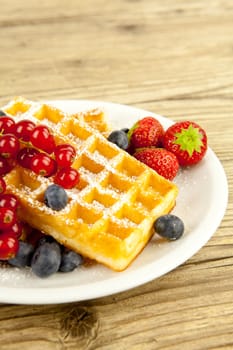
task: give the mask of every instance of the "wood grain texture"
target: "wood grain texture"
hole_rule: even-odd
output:
[[[4,104],[17,94],[33,99],[87,99],[111,101],[128,104],[153,111],[176,120],[187,118],[198,121],[206,128],[210,145],[222,162],[229,181],[229,205],[221,225],[213,237],[198,253],[177,269],[162,277],[145,285],[126,292],[92,301],[60,305],[30,306],[0,305],[0,350],[32,349],[37,350],[71,350],[75,349],[102,350],[127,349],[202,350],[233,349],[233,234],[233,192],[232,157],[233,141],[233,2],[229,0],[177,0],[120,0],[116,1],[98,0],[39,0],[1,0],[0,23],[0,105]]]

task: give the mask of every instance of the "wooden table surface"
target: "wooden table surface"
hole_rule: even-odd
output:
[[[232,221],[233,147],[233,0],[163,0],[120,0],[116,1],[98,0],[29,0],[1,0],[0,21],[0,104],[4,104],[17,94],[32,99],[82,99],[103,100],[127,104],[153,111],[176,120],[190,119],[199,122],[207,131],[210,146],[222,162],[229,181],[229,203],[224,219],[215,234],[204,247],[184,264],[164,276],[144,285],[125,292],[95,300],[57,305],[0,305],[0,350],[26,349],[41,350],[86,349],[90,350],[125,349],[178,349],[233,349],[233,225]]]

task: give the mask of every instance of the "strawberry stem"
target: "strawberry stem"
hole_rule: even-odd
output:
[[[193,127],[193,125],[188,125],[190,126],[186,129],[182,129],[181,132],[175,134],[176,138],[177,139],[173,142],[178,145],[179,145],[181,150],[183,151],[187,151],[190,157],[192,156],[194,151],[201,153],[201,147],[203,146],[202,137],[203,137],[198,128]]]
[[[136,130],[139,124],[137,121],[129,130],[127,134],[128,140],[129,142],[130,140],[132,135],[135,130],[135,128]]]

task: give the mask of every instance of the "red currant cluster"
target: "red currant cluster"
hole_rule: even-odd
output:
[[[0,118],[0,130],[1,134],[0,143],[0,176],[3,176],[9,172],[14,166],[17,163],[23,167],[31,170],[35,173],[47,177],[54,176],[53,181],[64,188],[67,189],[73,188],[79,181],[79,174],[77,170],[71,167],[71,166],[76,155],[76,152],[73,146],[69,144],[56,144],[54,137],[47,126],[43,125],[37,125],[30,120],[22,120],[16,123],[13,118],[5,115]]]
[[[4,179],[0,177],[0,188],[1,192],[0,197],[0,260],[7,260],[15,256],[19,248],[19,239],[22,235],[24,226],[17,218],[17,209],[19,205],[19,201],[18,201],[17,197],[12,194],[5,193],[6,185]]]

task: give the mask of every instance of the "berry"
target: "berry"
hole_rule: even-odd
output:
[[[30,169],[37,174],[46,177],[48,177],[54,174],[56,174],[55,173],[57,169],[57,165],[54,159],[51,158],[51,157],[44,153],[37,153],[39,154],[35,154],[31,159],[30,164]]]
[[[181,166],[187,166],[197,164],[204,156],[207,150],[207,137],[205,131],[197,124],[188,120],[183,122],[178,122],[169,127],[165,133],[163,143],[164,147],[171,152],[175,154]]]
[[[16,221],[17,218],[16,215],[15,211],[9,208],[2,208],[1,206],[0,211],[0,230],[6,230],[12,227]]]
[[[68,197],[65,190],[61,187],[59,185],[53,184],[49,186],[48,186],[44,194],[44,201],[47,206],[52,209],[58,211],[62,209],[66,206],[68,201]]]
[[[120,148],[126,150],[128,147],[128,138],[126,133],[122,130],[117,130],[112,132],[111,132],[107,139],[111,142],[115,144]]]
[[[16,210],[19,205],[19,201],[17,197],[16,196],[12,194],[4,193],[5,194],[0,194],[0,207],[3,208],[8,208],[13,210],[14,211]]]
[[[14,234],[6,232],[4,232],[0,234],[0,259],[3,260],[7,260],[14,257],[16,255],[19,248],[19,242],[17,238]]]
[[[17,160],[18,164],[25,168],[29,169],[30,167],[31,161],[34,155],[41,153],[36,149],[34,148],[25,147],[20,150],[17,155]]]
[[[160,216],[154,223],[154,230],[161,236],[170,240],[176,240],[180,238],[183,235],[184,231],[184,224],[182,220],[178,217],[174,215],[170,214],[165,214],[167,215]]]
[[[169,180],[173,180],[175,176],[176,176],[179,169],[179,164],[177,159],[175,155],[172,153],[164,149],[160,148],[147,148],[139,150],[134,154],[134,157],[154,170],[160,175],[164,177]]]
[[[4,134],[9,133],[14,133],[15,122],[13,118],[6,116],[1,116],[0,119],[0,133]]]
[[[5,192],[6,188],[6,184],[4,179],[1,177],[0,178],[0,195]]]
[[[1,110],[0,111],[0,118],[2,116],[6,116],[5,112]]]
[[[32,229],[29,233],[28,232],[26,236],[27,238],[27,242],[33,245],[34,247],[37,246],[39,241],[44,235],[41,231],[34,229]]]
[[[164,134],[164,130],[161,124],[158,120],[153,117],[145,117],[137,122],[129,131],[128,133],[128,137],[130,141],[130,145],[135,149],[137,148],[150,147],[156,147],[160,146],[162,138]]]
[[[30,266],[30,262],[34,251],[34,248],[30,243],[22,241],[19,241],[19,248],[15,256],[15,257],[12,258],[8,260],[9,264],[13,266],[21,268],[22,267]]]
[[[19,239],[22,235],[23,229],[23,224],[21,222],[17,222],[17,220],[10,229],[3,231],[6,232],[10,232],[14,235]]]
[[[4,157],[5,158],[15,158],[20,148],[20,144],[18,139],[17,138],[17,137],[12,134],[5,134],[1,136],[0,141],[0,155]]]
[[[42,150],[50,154],[51,153],[54,151],[55,147],[55,142],[53,136],[52,136],[48,127],[43,125],[37,125],[32,131],[30,136],[30,140],[33,146]]]
[[[54,151],[55,158],[57,162],[58,166],[64,167],[69,166],[72,164],[74,159],[76,155],[76,151],[73,146],[72,146],[68,144],[61,144],[57,146],[56,147]]]
[[[38,247],[35,251],[31,260],[31,266],[33,273],[39,277],[44,278],[49,276],[55,273],[59,270],[59,268],[61,261],[61,253],[59,244],[55,242],[52,243],[46,242],[43,244],[38,246]]]
[[[14,133],[17,138],[25,142],[28,142],[30,139],[30,135],[35,126],[35,123],[29,120],[25,119],[20,121],[15,124]]]
[[[61,263],[59,269],[59,271],[64,272],[68,272],[72,271],[81,264],[82,264],[83,260],[82,256],[75,252],[71,250],[67,249],[66,248],[62,254],[61,261]]]
[[[39,238],[39,239],[37,243],[37,247],[39,247],[39,246],[44,244],[45,243],[51,243],[56,242],[54,238],[51,236],[44,234]]]
[[[0,155],[0,176],[3,176],[10,172],[12,168],[11,167],[7,159],[6,159]]]
[[[77,170],[73,168],[69,167],[66,167],[59,169],[54,178],[54,182],[59,185],[66,189],[70,189],[72,188],[79,182],[80,176]]]
[[[3,157],[0,154],[0,176],[3,176],[10,172],[12,168],[7,159]]]
[[[129,128],[122,128],[121,131],[125,132],[127,134],[129,132]]]

